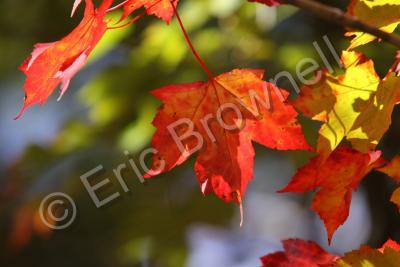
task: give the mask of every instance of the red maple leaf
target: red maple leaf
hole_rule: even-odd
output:
[[[178,0],[173,1],[169,0],[128,0],[124,5],[124,11],[121,20],[125,18],[135,11],[143,7],[146,9],[147,14],[156,16],[162,19],[168,23],[170,22],[174,14],[174,9],[172,3],[176,7],[178,3]]]
[[[329,242],[338,227],[344,223],[348,216],[352,195],[352,191],[357,188],[363,177],[373,169],[381,166],[386,162],[380,157],[381,151],[366,153],[362,153],[347,147],[341,146],[334,151],[324,163],[320,164],[322,155],[316,156],[306,165],[298,170],[298,171],[287,186],[278,192],[305,192],[320,188],[314,197],[312,203],[312,209],[319,214],[324,223],[327,230]]]
[[[261,258],[262,264],[263,262],[263,267],[314,267],[330,266],[336,260],[337,256],[329,254],[323,249],[319,245],[312,241],[307,241],[299,239],[290,239],[282,241],[284,252],[278,252],[266,255]]]
[[[187,160],[192,153],[199,152],[194,168],[203,193],[214,193],[223,200],[240,202],[248,183],[253,175],[253,164],[254,152],[252,140],[267,147],[280,150],[297,149],[310,149],[302,134],[301,127],[297,122],[296,118],[298,114],[291,105],[284,103],[288,95],[286,91],[279,89],[273,85],[262,80],[263,70],[241,70],[237,69],[212,79],[207,83],[201,82],[179,85],[170,85],[151,92],[164,103],[152,123],[157,129],[152,141],[152,145],[158,152],[153,158],[152,170],[148,176],[168,171]]]
[[[24,85],[25,95],[25,102],[17,118],[21,116],[26,108],[37,103],[44,104],[47,99],[52,93],[57,86],[61,83],[61,88],[60,99],[66,91],[72,78],[84,65],[89,55],[103,36],[107,28],[104,18],[107,11],[113,1],[111,0],[104,0],[99,8],[95,9],[92,0],[85,0],[86,6],[84,16],[81,22],[69,35],[58,41],[51,43],[44,43],[36,44],[34,50],[29,58],[20,67],[27,77]],[[75,0],[72,16],[81,1],[82,0]]]

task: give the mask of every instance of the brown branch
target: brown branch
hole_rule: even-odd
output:
[[[323,4],[314,0],[283,0],[288,4],[295,6],[325,20],[339,24],[346,27],[368,33],[377,37],[387,42],[392,44],[400,49],[400,37],[396,35],[385,32],[373,26],[367,24],[361,21],[354,17],[347,14],[340,9]]]

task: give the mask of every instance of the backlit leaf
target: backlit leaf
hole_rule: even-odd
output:
[[[349,209],[352,197],[352,191],[356,189],[363,178],[367,174],[373,169],[381,166],[384,162],[380,157],[381,152],[360,153],[347,147],[341,146],[336,149],[329,157],[328,159],[321,164],[320,155],[315,157],[306,165],[298,170],[298,171],[287,186],[278,192],[305,192],[319,188],[312,201],[312,210],[318,213],[320,217],[324,222],[327,231],[329,242],[338,227],[344,223],[349,214]]]
[[[397,103],[400,86],[400,79],[393,73],[389,73],[385,79],[380,80],[374,69],[373,62],[365,58],[362,54],[354,52],[343,52],[342,59],[345,68],[345,74],[340,76],[334,76],[325,72],[321,81],[317,84],[313,86],[303,86],[299,97],[293,103],[295,107],[305,115],[313,119],[324,122],[319,132],[319,136],[317,144],[317,152],[325,157],[320,158],[324,160],[341,142],[345,138],[352,143],[353,148],[365,153],[374,149],[391,124],[391,115],[394,107]],[[379,123],[379,127],[375,126]]]
[[[299,149],[310,149],[303,136],[300,125],[296,122],[297,112],[288,104],[284,103],[287,96],[286,92],[262,80],[263,70],[234,70],[214,78],[207,83],[201,82],[189,84],[167,86],[153,91],[154,95],[164,103],[153,122],[157,130],[152,141],[152,146],[159,152],[154,156],[152,170],[154,174],[167,171],[186,161],[191,154],[198,152],[195,169],[203,193],[213,192],[223,200],[240,202],[248,183],[253,175],[253,162],[254,152],[252,141],[257,142],[267,147],[280,150]]]
[[[378,28],[383,31],[391,33],[395,30],[400,23],[400,2],[397,0],[378,0],[374,1],[368,0],[352,0],[348,8],[348,14],[356,17],[362,21],[370,25]],[[358,46],[366,44],[378,38],[371,35],[363,32],[357,31],[350,31],[346,33],[346,36],[352,36],[353,38],[350,45],[348,49],[352,49]]]
[[[75,75],[84,65],[89,55],[103,36],[106,31],[107,26],[104,17],[108,8],[111,4],[113,0],[104,0],[98,9],[95,9],[92,0],[86,0],[86,7],[84,17],[80,24],[68,35],[59,41],[48,43],[36,44],[31,56],[20,67],[27,77],[24,85],[25,95],[25,101],[20,113],[17,118],[21,116],[26,108],[37,103],[44,104],[47,99],[52,93],[57,86],[61,83],[61,90],[59,100],[68,88],[70,81]]]

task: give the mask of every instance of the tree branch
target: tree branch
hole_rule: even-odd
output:
[[[285,3],[290,4],[297,7],[325,20],[339,24],[343,26],[362,31],[368,33],[377,37],[387,42],[392,44],[400,49],[400,37],[396,35],[385,32],[373,26],[367,24],[361,21],[356,18],[345,13],[340,9],[323,4],[313,0],[285,0]]]

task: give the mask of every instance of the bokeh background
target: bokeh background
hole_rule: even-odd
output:
[[[315,240],[331,252],[338,253],[357,248],[361,243],[378,246],[389,237],[400,240],[398,210],[388,201],[395,185],[383,174],[371,173],[354,194],[349,220],[335,234],[332,245],[328,247],[325,230],[319,218],[308,209],[312,195],[279,194],[274,193],[289,181],[298,166],[306,163],[311,154],[300,152],[279,152],[256,146],[255,176],[244,200],[245,221],[240,229],[239,206],[225,203],[213,196],[202,197],[193,169],[193,160],[142,185],[133,171],[124,172],[130,192],[125,193],[113,174],[113,169],[131,159],[136,161],[140,152],[147,149],[154,129],[150,123],[159,103],[148,91],[164,85],[208,79],[193,57],[175,20],[169,25],[152,17],[146,17],[130,27],[109,32],[90,58],[90,63],[75,78],[61,102],[56,102],[57,92],[44,105],[31,108],[17,121],[13,120],[23,102],[23,75],[17,68],[30,53],[34,44],[58,40],[72,30],[81,17],[82,7],[74,19],[68,18],[73,0],[0,0],[0,266],[87,266],[112,267],[144,266],[236,267],[259,266],[259,256],[281,249],[280,240],[293,237]],[[288,6],[272,8],[240,0],[181,0],[179,8],[182,18],[195,46],[214,73],[221,73],[236,68],[265,68],[267,80],[283,69],[294,74],[299,61],[308,57],[322,63],[312,43],[318,41],[333,65],[334,61],[321,38],[326,34],[339,52],[348,45],[343,29],[314,18],[308,14]],[[75,200],[79,212],[75,221],[68,229],[53,232],[41,222],[38,209],[41,200],[51,192],[65,192]],[[110,205],[97,210],[79,177],[100,164],[106,169],[99,179],[109,178],[113,184],[101,196],[119,191],[122,196]],[[377,70],[382,77],[393,62],[395,49],[389,45],[375,43],[359,49],[375,60]],[[393,124],[380,145],[388,159],[399,152],[400,144],[400,110],[396,107],[393,117]],[[319,125],[300,116],[309,143],[314,143]],[[288,80],[282,79],[278,84],[295,95]],[[325,1],[329,4],[344,8],[348,1]],[[130,151],[128,158],[123,151]]]

